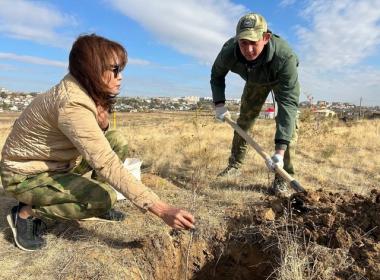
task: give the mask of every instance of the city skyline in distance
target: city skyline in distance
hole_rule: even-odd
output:
[[[376,106],[380,104],[380,27],[380,2],[376,0],[363,1],[345,0],[341,2],[310,0],[284,0],[273,3],[253,4],[249,1],[208,0],[204,1],[163,1],[159,2],[130,0],[78,1],[15,1],[3,0],[0,11],[0,86],[13,91],[44,92],[60,81],[67,72],[68,54],[72,43],[79,34],[94,32],[123,44],[128,50],[129,62],[124,72],[122,95],[151,97],[160,96],[212,96],[209,84],[211,66],[223,43],[233,36],[238,18],[249,11],[259,12],[267,18],[270,29],[288,41],[300,58],[299,74],[302,94],[299,101],[307,101],[307,95],[312,95],[315,100],[337,101],[359,104]],[[227,77],[226,99],[240,98],[244,83],[237,75],[230,73]]]

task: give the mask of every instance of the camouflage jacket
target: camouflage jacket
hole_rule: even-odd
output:
[[[248,83],[255,84],[260,87],[266,87],[268,92],[273,89],[278,106],[276,139],[281,139],[290,142],[293,133],[298,106],[300,91],[297,69],[298,63],[298,58],[287,43],[277,35],[273,34],[267,45],[264,47],[263,52],[259,57],[260,61],[254,65],[249,62],[241,55],[238,43],[234,41],[234,38],[229,39],[223,46],[212,67],[211,76],[211,86],[214,103],[225,102],[225,77],[229,71],[233,72],[239,75]]]

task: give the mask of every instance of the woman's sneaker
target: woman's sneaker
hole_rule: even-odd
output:
[[[104,219],[110,221],[118,221],[120,222],[125,220],[126,219],[126,215],[122,212],[112,208],[105,213],[99,216],[99,218]]]
[[[80,220],[84,221],[92,221],[111,222],[121,222],[125,220],[126,218],[126,214],[120,211],[119,211],[112,208],[105,213],[96,217],[92,217],[83,219]]]
[[[7,215],[7,220],[11,228],[16,246],[25,251],[34,251],[40,249],[46,245],[45,240],[40,236],[41,232],[41,220],[36,218],[30,217],[26,219],[23,219],[18,216],[20,206],[15,206],[11,209],[11,213]]]

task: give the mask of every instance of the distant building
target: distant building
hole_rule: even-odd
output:
[[[197,96],[186,96],[182,98],[186,103],[191,104],[197,104],[199,102],[200,98]]]
[[[240,99],[228,99],[227,101],[226,99],[226,104],[240,104]]]
[[[10,93],[10,91],[3,87],[0,88],[0,93],[6,93],[6,94]]]
[[[324,118],[335,117],[336,115],[336,113],[334,111],[326,109],[322,109],[320,110],[316,110],[314,113],[319,117]]]
[[[321,108],[325,108],[330,104],[326,101],[317,101],[317,107]]]
[[[303,108],[308,107],[310,107],[310,102],[308,101],[303,101],[299,103],[299,107]]]
[[[170,102],[171,98],[169,97],[156,97],[152,99],[155,100],[162,102]]]
[[[344,106],[347,108],[355,108],[356,106],[354,104],[350,103],[344,103]]]
[[[368,117],[371,119],[380,119],[380,111],[376,111],[372,113],[373,114]]]
[[[273,107],[268,107],[264,112],[264,118],[267,119],[274,119],[275,115],[275,108]]]
[[[200,97],[200,101],[212,101],[213,100],[212,97]]]

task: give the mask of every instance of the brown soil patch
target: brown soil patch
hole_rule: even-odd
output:
[[[364,196],[348,193],[344,194],[328,193],[321,190],[310,193],[307,197],[300,195],[294,196],[290,199],[274,199],[270,196],[260,205],[249,210],[237,209],[230,210],[229,216],[230,221],[227,229],[221,229],[204,248],[196,241],[190,252],[193,257],[189,268],[194,279],[233,279],[237,280],[254,279],[275,279],[276,271],[281,264],[278,242],[281,237],[291,232],[305,247],[320,246],[325,249],[319,251],[318,256],[311,256],[311,266],[318,261],[318,265],[334,271],[334,279],[380,279],[380,221],[379,217],[380,209],[380,192],[375,190],[368,196]],[[350,262],[341,268],[334,264]],[[203,258],[199,258],[200,249],[203,253]],[[271,213],[275,213],[276,218],[274,222]],[[166,279],[161,275],[157,275],[158,279]],[[325,279],[323,275],[317,279]]]
[[[270,254],[264,252],[259,245],[247,244],[237,242],[233,242],[224,249],[223,254],[217,259],[203,267],[201,271],[196,274],[193,279],[206,280],[210,279],[231,280],[236,280],[251,279],[264,280],[271,276],[274,267],[273,258]]]
[[[309,197],[299,196],[294,198],[291,204],[294,209],[292,218],[297,225],[303,229],[303,234],[308,242],[314,242],[332,249],[343,249],[348,250],[349,254],[352,258],[353,264],[345,271],[340,271],[337,276],[339,276],[343,279],[348,279],[354,275],[359,275],[371,279],[380,279],[380,192],[376,190],[372,191],[368,197],[350,193],[341,194],[335,193],[326,193],[321,190],[315,192]]]
[[[81,275],[81,279],[107,279],[111,275],[119,275],[114,279],[163,279],[167,280],[188,279],[197,279],[201,280],[218,279],[246,280],[251,279],[277,279],[278,272],[282,265],[280,240],[290,232],[295,240],[302,244],[301,249],[317,246],[324,249],[315,253],[311,250],[305,253],[311,257],[309,265],[331,270],[333,277],[318,276],[312,279],[323,280],[363,279],[380,280],[380,192],[374,190],[367,196],[348,193],[342,194],[330,193],[319,190],[305,196],[295,196],[290,199],[278,199],[268,196],[249,205],[225,206],[224,215],[225,223],[220,222],[220,227],[208,227],[209,220],[205,219],[193,233],[170,230],[152,231],[154,234],[144,235],[135,234],[131,238],[113,236],[118,225],[109,226],[100,224],[83,223],[70,226],[64,225],[61,233],[58,226],[50,230],[50,234],[65,236],[73,246],[86,246],[80,255],[74,255],[65,259],[57,278],[64,279]],[[155,218],[138,213],[133,207],[126,203],[121,206],[133,218],[123,225],[131,229],[138,218],[148,225],[157,222]],[[143,182],[151,187],[160,186],[161,190],[173,190],[176,186],[153,175],[143,175]],[[90,263],[100,267],[92,274],[83,275],[83,266]],[[82,236],[90,238],[87,244],[80,240]],[[19,252],[9,246],[7,250],[11,252]],[[95,235],[99,231],[104,231],[104,236]],[[94,243],[95,237],[98,245],[87,245]],[[83,265],[70,266],[78,262]],[[5,201],[9,208],[11,201]],[[11,243],[10,233],[6,232],[8,237]],[[339,267],[337,263],[347,263]]]
[[[250,209],[245,206],[226,209],[225,213],[228,220],[227,226],[208,232],[208,236],[201,235],[197,230],[190,234],[173,230],[165,236],[155,236],[151,239],[142,241],[134,248],[132,253],[144,256],[140,261],[139,268],[144,275],[148,275],[154,279],[197,279],[201,280],[218,279],[246,280],[251,279],[276,279],[278,271],[281,266],[281,253],[279,240],[284,236],[290,234],[303,245],[299,248],[310,248],[314,245],[324,249],[314,253],[310,249],[310,266],[317,265],[321,269],[331,270],[333,276],[328,278],[322,274],[314,279],[380,279],[380,221],[379,217],[380,209],[380,193],[373,190],[369,196],[362,196],[349,193],[345,194],[329,193],[320,190],[312,193],[305,197],[301,195],[295,196],[290,199],[278,199],[271,197],[267,197],[259,204],[252,205]],[[337,263],[344,263],[348,261],[347,265],[339,267]],[[154,176],[149,176],[144,179],[154,180]]]

